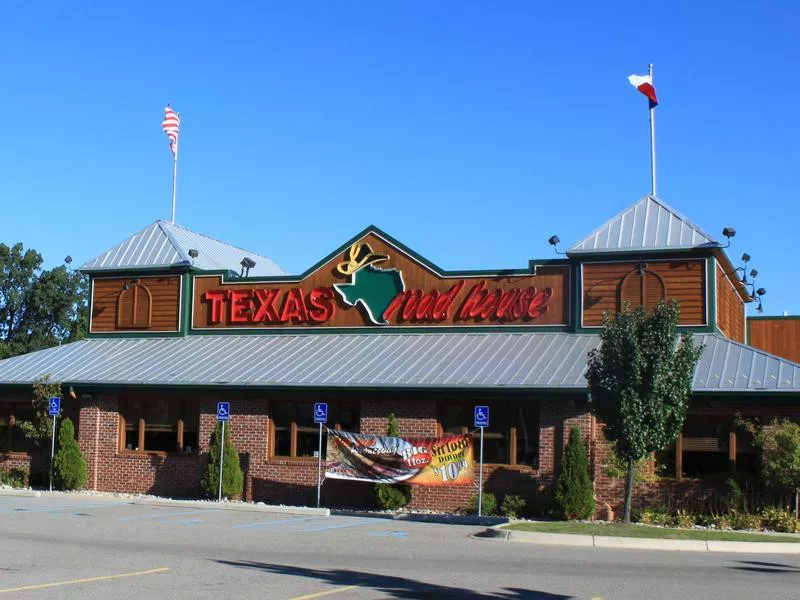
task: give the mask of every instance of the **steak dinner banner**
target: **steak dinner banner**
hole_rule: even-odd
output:
[[[422,485],[462,485],[471,484],[473,480],[473,464],[472,439],[470,435],[447,435],[439,437],[419,437],[405,438],[359,434],[332,430],[328,430],[326,478],[371,482],[394,483],[399,482]]]

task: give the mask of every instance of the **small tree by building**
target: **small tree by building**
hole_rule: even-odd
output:
[[[591,391],[590,409],[605,425],[605,437],[616,444],[617,454],[627,462],[624,520],[630,523],[630,516],[633,482],[636,461],[667,447],[676,439],[683,427],[694,371],[703,348],[694,344],[690,332],[678,337],[677,328],[680,311],[678,303],[660,301],[651,312],[641,307],[633,309],[627,304],[615,318],[604,316],[600,347],[590,352],[586,377]]]
[[[61,382],[50,380],[46,374],[33,384],[33,394],[32,399],[33,419],[24,421],[17,421],[17,425],[23,432],[26,438],[30,439],[37,448],[47,445],[51,441],[52,433],[52,418],[49,414],[49,398],[61,396]]]
[[[226,426],[223,461],[222,486],[222,494],[223,498],[236,499],[241,498],[243,490],[243,477],[238,454],[231,440],[231,431],[230,422]],[[201,483],[202,488],[209,497],[216,498],[218,494],[219,486],[221,439],[221,424],[218,422],[210,438],[208,459]]]
[[[755,446],[761,450],[761,469],[763,478],[768,485],[774,488],[789,490],[795,494],[795,518],[800,517],[800,424],[787,420],[780,421],[775,419],[767,427],[757,428],[753,423],[744,423],[748,430],[753,434]]]
[[[589,472],[587,454],[581,439],[581,433],[579,427],[573,427],[570,432],[554,494],[554,498],[560,516],[565,519],[585,519],[593,516],[595,506],[593,494],[593,487]]]
[[[380,508],[386,510],[393,510],[404,507],[410,501],[411,495],[410,486],[403,484],[397,484],[377,483],[374,487],[377,503]],[[386,434],[391,437],[400,437],[400,431],[395,414],[391,412],[388,416]]]
[[[61,422],[58,433],[58,450],[54,458],[53,468],[54,474],[54,483],[57,488],[63,490],[76,490],[82,488],[88,480],[88,474],[86,461],[75,437],[74,425],[68,417]]]

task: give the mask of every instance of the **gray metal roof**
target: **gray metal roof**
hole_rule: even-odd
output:
[[[238,273],[241,269],[240,262],[246,256],[254,260],[257,266],[250,269],[250,276],[266,276],[285,275],[286,273],[269,258],[233,246],[166,221],[158,220],[130,237],[121,243],[81,266],[81,270],[89,272],[130,269],[169,267],[180,265],[193,266],[202,270],[228,270]],[[198,251],[198,256],[193,259],[187,254],[190,248]]]
[[[466,333],[201,335],[169,338],[94,338],[0,361],[0,384],[30,384],[44,375],[69,384],[143,385],[156,386],[170,385],[284,387],[373,387],[539,389],[585,390],[586,354],[600,343],[597,335],[546,333]],[[771,391],[800,393],[800,365],[716,335],[697,335],[695,339],[706,346],[692,384],[694,392],[742,392]]]
[[[618,214],[581,241],[575,244],[566,251],[568,255],[592,253],[643,251],[651,251],[719,247],[719,243],[661,200],[652,196],[647,196],[632,206]]]

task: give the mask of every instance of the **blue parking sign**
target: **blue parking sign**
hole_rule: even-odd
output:
[[[474,413],[474,427],[479,428],[485,428],[489,426],[489,406],[475,406]]]
[[[328,404],[320,402],[314,404],[314,423],[327,423]]]
[[[49,400],[49,416],[57,416],[60,412],[60,397],[51,397]]]
[[[217,420],[220,422],[226,422],[229,420],[230,412],[230,402],[218,402],[217,407]]]

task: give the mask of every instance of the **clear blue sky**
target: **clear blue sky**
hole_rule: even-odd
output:
[[[714,236],[727,224],[737,229],[730,256],[748,252],[767,292],[765,314],[800,314],[800,285],[797,273],[800,214],[800,122],[797,115],[800,11],[797,2],[575,3],[436,1],[345,1],[100,3],[6,0],[0,7],[0,241],[37,248],[52,267],[70,253],[80,265],[158,218],[169,219],[172,160],[160,124],[167,101],[182,115],[177,221],[182,225],[269,256],[290,272],[302,271],[371,222],[448,269],[521,267],[528,259],[553,256],[545,239],[557,232],[565,248],[650,191],[647,103],[625,80],[653,62],[660,105],[657,110],[659,196]]]

